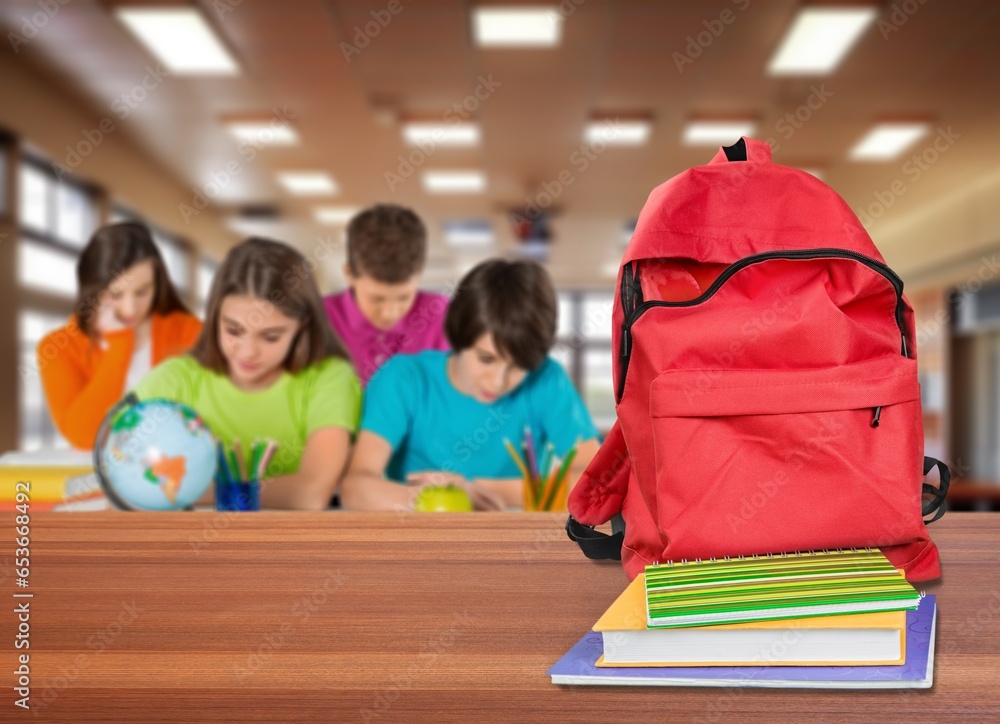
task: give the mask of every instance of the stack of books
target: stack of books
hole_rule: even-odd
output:
[[[587,634],[548,672],[555,684],[801,687],[814,688],[929,688],[932,684],[933,647],[936,612],[934,596],[921,596],[879,550],[863,550],[815,552],[675,563],[649,567],[636,577]]]
[[[82,510],[107,508],[107,500],[94,473],[92,453],[73,450],[49,449],[27,452],[9,452],[0,456],[0,510],[14,511],[17,503],[17,492],[24,492],[30,500],[30,511],[63,509],[70,503],[74,503]]]

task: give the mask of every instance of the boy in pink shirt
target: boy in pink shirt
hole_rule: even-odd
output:
[[[362,385],[367,385],[369,380],[388,358],[397,354],[450,349],[442,327],[449,300],[443,295],[421,291],[417,288],[426,258],[426,228],[414,211],[397,205],[379,204],[363,211],[352,219],[347,229],[347,261],[343,270],[349,286],[348,290],[324,297],[324,306],[334,331],[347,347]]]

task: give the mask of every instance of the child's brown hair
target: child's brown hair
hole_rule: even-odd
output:
[[[166,315],[176,311],[188,312],[170,279],[164,262],[148,228],[138,222],[123,222],[103,226],[94,232],[77,263],[78,293],[74,308],[78,328],[93,339],[97,333],[95,326],[100,296],[119,276],[125,274],[130,267],[145,261],[151,261],[153,266],[154,288],[151,314]]]
[[[207,304],[204,327],[191,353],[200,364],[218,373],[228,373],[228,367],[219,345],[219,318],[223,300],[229,295],[244,295],[260,299],[272,305],[285,315],[301,323],[282,366],[292,375],[328,357],[337,357],[349,360],[346,350],[328,322],[319,293],[305,257],[291,246],[274,240],[252,237],[230,250],[215,276]]]
[[[379,282],[387,284],[398,284],[406,281],[422,271],[426,260],[427,242],[426,228],[415,212],[402,206],[391,204],[379,204],[363,211],[352,218],[347,228],[347,263],[351,273],[355,277],[367,275]]]
[[[526,370],[534,370],[544,361],[555,342],[557,323],[558,302],[551,279],[543,267],[533,261],[492,259],[480,263],[462,278],[449,305],[444,324],[445,333],[454,351],[459,352],[472,347],[480,336],[488,332],[492,334],[497,350],[508,357],[519,367]]]

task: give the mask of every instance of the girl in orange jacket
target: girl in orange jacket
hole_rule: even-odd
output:
[[[139,223],[128,222],[104,226],[94,234],[79,258],[77,269],[79,291],[74,313],[67,324],[44,337],[36,349],[41,379],[52,417],[58,430],[75,448],[91,449],[104,416],[126,391],[134,387],[149,370],[167,358],[189,351],[200,333],[201,322],[187,310],[170,281],[164,263],[148,229]]]

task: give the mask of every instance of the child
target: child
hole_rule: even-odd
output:
[[[267,468],[261,491],[261,507],[296,509],[326,509],[345,465],[358,420],[361,390],[343,347],[328,326],[313,277],[298,275],[297,269],[309,268],[303,256],[289,245],[253,237],[232,249],[216,274],[208,301],[205,328],[190,355],[172,360],[153,371],[135,390],[140,399],[165,398],[179,401],[196,409],[219,440],[230,445],[235,438],[248,447],[255,438],[275,440],[280,447]]]
[[[442,326],[448,300],[445,296],[417,290],[426,255],[426,230],[418,216],[411,210],[395,205],[377,205],[360,213],[351,220],[347,232],[347,261],[343,269],[349,288],[343,292],[326,297],[323,303],[331,325],[347,346],[363,385],[367,384],[374,373],[388,358],[401,353],[414,353],[427,349],[448,350]]]
[[[169,357],[189,351],[201,329],[201,322],[186,310],[168,276],[166,267],[148,229],[137,222],[106,225],[95,232],[81,254],[77,266],[78,292],[74,313],[67,324],[42,338],[37,351],[41,380],[56,429],[77,449],[91,449],[104,416],[125,391],[134,387],[148,371]]]
[[[547,273],[534,262],[493,260],[478,265],[461,280],[446,317],[445,332],[454,352],[427,351],[394,357],[379,372],[367,390],[361,432],[341,493],[344,508],[372,510],[412,506],[421,486],[450,483],[466,490],[479,510],[522,505],[522,478],[503,440],[519,441],[529,426],[539,450],[549,441],[561,457],[579,440],[578,452],[568,478],[572,487],[598,449],[597,432],[579,396],[562,368],[547,355],[555,339],[557,300]]]

